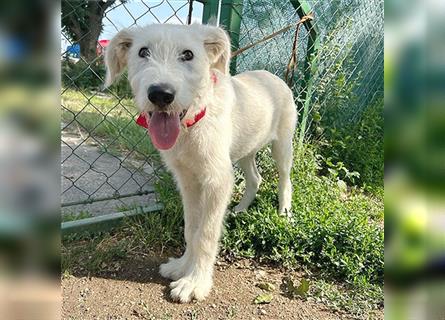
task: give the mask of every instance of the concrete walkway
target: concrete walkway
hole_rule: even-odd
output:
[[[84,140],[79,134],[62,131],[61,155],[62,167],[62,204],[77,201],[87,200],[89,194],[96,198],[109,197],[114,195],[117,189],[121,195],[134,193],[141,191],[152,190],[155,177],[152,168],[145,162],[129,159],[122,162],[120,158],[107,153],[103,153],[94,143],[82,142]],[[154,194],[134,196],[117,200],[109,200],[80,205],[76,205],[62,208],[62,214],[87,212],[95,216],[131,209],[135,207],[152,205],[156,200]],[[75,181],[74,187],[71,181]]]

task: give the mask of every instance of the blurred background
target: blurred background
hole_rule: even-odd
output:
[[[388,319],[443,319],[445,314],[445,196],[445,2],[440,0],[386,0],[385,5],[385,262],[385,314]],[[0,2],[0,257],[0,319],[58,319],[60,310],[59,266],[60,186],[60,121],[59,117],[60,69],[60,6],[53,0]]]
[[[445,219],[445,25],[445,2],[437,0],[423,1],[402,1],[390,0],[385,2],[385,196],[385,316],[389,319],[443,319],[445,315]]]
[[[0,319],[58,319],[60,311],[60,283],[59,190],[60,179],[59,154],[58,84],[59,72],[58,46],[60,10],[54,1],[28,1],[0,2],[0,188]]]

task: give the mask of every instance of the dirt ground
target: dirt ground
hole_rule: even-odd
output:
[[[276,268],[254,265],[249,260],[245,260],[233,263],[217,262],[214,279],[214,287],[209,298],[204,301],[187,304],[181,304],[171,301],[168,294],[169,281],[161,277],[158,273],[158,266],[164,259],[149,258],[142,261],[126,262],[121,265],[114,265],[109,267],[109,271],[94,275],[87,275],[80,273],[73,275],[65,275],[62,280],[63,298],[62,314],[64,319],[188,319],[298,319],[351,319],[348,315],[330,311],[323,304],[297,299],[291,299],[281,294],[280,286],[284,273]],[[263,281],[274,285],[273,300],[268,304],[258,305],[253,303],[254,298],[265,291],[255,286]]]

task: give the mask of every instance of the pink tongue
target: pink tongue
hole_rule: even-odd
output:
[[[178,137],[180,130],[180,121],[179,114],[172,114],[170,115],[164,112],[153,112],[153,113],[150,119],[148,128],[151,139],[154,145],[157,149],[164,150],[170,149],[175,143]]]

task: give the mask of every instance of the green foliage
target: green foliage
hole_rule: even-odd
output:
[[[383,216],[383,204],[365,195],[358,189],[345,190],[335,175],[319,176],[323,158],[316,156],[313,147],[306,146],[302,153],[295,156],[292,183],[294,187],[293,202],[293,219],[289,221],[277,214],[277,202],[276,187],[278,180],[272,161],[265,153],[261,157],[261,163],[263,182],[256,200],[247,213],[229,217],[226,222],[226,229],[223,241],[223,247],[226,253],[237,256],[252,257],[278,262],[288,267],[304,267],[317,274],[317,278],[334,279],[347,283],[347,287],[352,289],[356,299],[366,300],[368,295],[373,293],[373,306],[383,300],[380,288],[383,284],[384,248],[382,220]],[[366,304],[362,304],[362,312],[366,312]]]
[[[90,62],[96,60],[96,49],[99,36],[103,28],[102,20],[105,14],[106,10],[115,4],[116,0],[91,1],[83,0],[65,0],[61,2],[61,21],[63,30],[62,31],[65,35],[72,43],[76,43],[80,45],[80,52],[83,59]],[[125,0],[122,0],[120,2],[124,4]]]
[[[62,222],[66,222],[78,220],[92,217],[93,216],[90,212],[84,211],[80,211],[79,213],[75,213],[69,212],[62,215]]]
[[[347,289],[342,285],[331,283],[322,279],[318,279],[311,282],[311,288],[308,295],[316,301],[327,304],[331,309],[341,311],[346,311],[357,318],[374,319],[381,319],[382,317],[377,310],[381,309],[383,306],[383,287],[374,285],[363,284],[354,288],[349,288]]]
[[[134,222],[130,221],[126,227],[126,231],[133,241],[133,245],[153,249],[162,249],[167,247],[174,248],[182,247],[183,239],[183,212],[181,199],[179,194],[176,190],[175,182],[170,174],[164,173],[159,176],[160,180],[156,183],[156,190],[164,206],[162,211],[144,215]]]
[[[69,37],[75,41],[79,41],[81,37],[87,35],[91,28],[92,20],[102,26],[101,20],[102,20],[105,10],[114,4],[116,0],[98,1],[93,2],[85,0],[65,0],[61,2],[61,7],[62,17],[61,21],[65,31]]]
[[[255,304],[269,304],[273,299],[273,295],[270,293],[264,293],[257,295],[253,302]]]
[[[293,197],[293,221],[289,222],[277,214],[276,183],[276,175],[266,172],[267,176],[258,195],[256,203],[247,214],[241,214],[227,219],[227,230],[223,241],[225,249],[239,255],[250,257],[257,256],[280,262],[289,266],[294,266],[300,263],[314,267],[352,284],[363,281],[378,284],[383,281],[383,233],[379,222],[383,208],[362,195],[359,191],[345,195],[343,190],[338,186],[337,182],[329,177],[318,176],[319,164],[311,149],[306,149],[304,154],[297,157],[294,168],[293,183],[295,190]]]
[[[93,89],[97,90],[103,85],[103,81],[105,73],[105,67],[101,64],[94,64],[90,65],[81,60],[74,62],[68,59],[64,59],[62,63],[62,83],[64,87],[72,88],[77,90],[82,89]]]
[[[110,264],[116,264],[125,258],[130,250],[129,242],[108,233],[104,233],[91,237],[84,234],[82,238],[76,237],[77,238],[69,237],[62,242],[62,251],[61,268],[63,273],[67,274],[86,271],[89,273],[97,273],[108,269]]]
[[[322,168],[320,174],[334,175],[341,184],[343,180],[351,185],[358,185],[373,193],[381,198],[383,194],[383,95],[378,96],[371,102],[367,102],[370,97],[362,98],[368,92],[362,90],[369,86],[362,72],[365,68],[363,65],[364,53],[356,50],[353,40],[344,41],[348,34],[345,30],[349,32],[354,29],[354,20],[345,15],[338,19],[337,25],[331,29],[325,37],[318,54],[320,62],[315,76],[314,99],[312,111],[312,136],[318,147],[321,158]]]
[[[131,100],[123,99],[117,99],[112,95],[104,95],[100,96],[88,91],[81,92],[67,89],[62,93],[62,121],[67,124],[75,121],[74,125],[70,125],[68,129],[73,130],[78,125],[83,130],[89,133],[95,138],[95,143],[99,142],[99,146],[104,151],[118,155],[128,151],[133,151],[132,156],[138,159],[149,159],[150,163],[159,161],[159,155],[155,150],[151,143],[146,131],[135,124],[134,120],[138,111]]]
[[[106,71],[105,66],[101,60],[93,64],[88,64],[82,60],[75,62],[65,58],[62,63],[62,83],[65,88],[70,88],[76,90],[90,90],[101,91],[103,87]],[[118,97],[125,98],[132,98],[132,93],[131,88],[127,79],[126,74],[124,74],[119,81],[116,82],[110,89],[111,93]]]
[[[315,76],[312,109],[312,120],[314,124],[315,138],[317,138],[323,134],[326,129],[335,126],[341,125],[351,118],[351,114],[357,111],[358,108],[356,90],[360,86],[362,78],[361,72],[354,73],[356,69],[357,65],[355,54],[351,49],[353,45],[351,42],[345,42],[344,30],[351,27],[353,21],[345,17],[324,38],[323,43],[317,53],[319,62]]]
[[[331,163],[340,163],[345,165],[349,170],[353,170],[359,173],[360,177],[352,182],[357,182],[367,190],[382,195],[384,168],[384,129],[383,106],[383,98],[379,98],[373,104],[366,108],[357,122],[349,123],[343,127],[333,128],[326,132],[325,146],[321,149],[323,154],[329,159]]]
[[[303,298],[307,296],[310,288],[310,281],[306,279],[302,279],[298,285],[297,285],[295,281],[292,277],[288,276],[283,278],[282,282],[282,286],[287,296],[291,298],[301,297]]]

